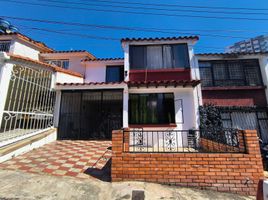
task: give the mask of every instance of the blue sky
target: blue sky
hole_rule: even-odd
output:
[[[50,24],[37,22],[23,21],[12,19],[8,19],[11,23],[19,28],[21,32],[36,40],[42,41],[49,46],[57,50],[85,49],[92,53],[98,57],[123,57],[120,40],[100,40],[89,38],[89,35],[93,36],[114,38],[133,37],[153,37],[172,36],[187,35],[183,33],[200,34],[200,39],[195,48],[195,52],[219,52],[224,51],[224,47],[242,39],[259,35],[268,32],[268,0],[201,0],[172,0],[166,1],[162,0],[148,0],[144,1],[140,0],[108,0],[115,1],[135,2],[159,4],[170,4],[178,6],[166,7],[154,7],[161,9],[171,9],[211,11],[216,13],[211,13],[151,10],[141,5],[112,4],[95,0],[56,0],[48,2],[40,0],[14,0],[17,2],[25,2],[51,5],[50,7],[29,5],[25,3],[16,3],[4,0],[0,0],[0,16],[6,16],[58,21],[89,24],[135,27],[144,28],[171,29],[181,30],[180,32],[176,31],[167,31],[173,33],[148,32],[106,29]],[[107,9],[121,11],[149,12],[171,14],[182,15],[173,17],[169,16],[159,16],[151,15],[131,14],[115,12],[98,12],[91,9]],[[208,6],[219,7],[232,7],[262,9],[267,10],[244,10],[220,9],[190,8],[181,7],[178,5]],[[190,18],[183,15],[207,16],[211,16],[222,17],[226,16],[233,17],[250,18],[267,19],[267,20],[218,19],[200,18]],[[108,5],[143,7],[145,9],[115,8]],[[31,29],[36,28],[64,32],[66,35]],[[82,7],[88,10],[53,7],[53,5],[78,7]],[[221,12],[232,12],[263,13],[261,14],[224,14]],[[68,2],[75,2],[81,4],[68,4]],[[102,6],[84,5],[86,4],[96,4]],[[78,33],[84,37],[73,36]],[[61,3],[55,1],[66,2]]]

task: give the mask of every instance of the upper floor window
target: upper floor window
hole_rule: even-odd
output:
[[[187,44],[166,44],[164,45],[154,45],[140,46],[136,45],[130,46],[130,69],[163,69],[182,68],[186,68],[190,67],[189,60],[188,48]]]
[[[46,60],[46,62],[50,64],[55,65],[62,68],[67,69],[69,68],[69,60]]]
[[[120,82],[124,80],[124,67],[122,66],[106,66],[106,82]]]
[[[202,82],[202,87],[217,86],[258,86],[262,85],[262,80],[258,60],[231,60],[225,61],[220,60],[216,61],[200,61],[199,64],[200,71],[200,75]]]
[[[0,52],[9,52],[10,48],[11,41],[0,41]]]

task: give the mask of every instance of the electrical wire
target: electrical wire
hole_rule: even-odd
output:
[[[67,6],[59,5],[45,4],[28,2],[24,1],[9,0],[8,2],[5,0],[0,0],[0,1],[4,1],[7,3],[12,3],[36,6],[48,7],[57,8],[61,8],[75,10],[83,10],[92,12],[93,11],[102,12],[121,13],[128,14],[145,15],[158,16],[173,17],[177,17],[196,18],[213,19],[232,20],[238,20],[257,21],[267,21],[268,19],[268,18],[257,18],[239,17],[219,16],[209,16],[199,15],[179,14],[157,13],[150,12],[130,11],[117,10],[107,9],[88,8],[80,7]]]

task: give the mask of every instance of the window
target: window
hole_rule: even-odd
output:
[[[130,94],[129,99],[129,120],[130,124],[166,124],[175,123],[174,99],[174,95],[171,93],[153,93],[149,94]]]
[[[160,69],[181,68],[187,68],[190,66],[189,61],[188,48],[187,44],[175,44],[173,45],[158,45],[138,46],[136,45],[130,46],[130,69]]]
[[[0,52],[9,52],[11,42],[9,41],[0,41]]]
[[[67,69],[69,68],[69,60],[48,60],[44,61],[47,62],[49,64],[55,65],[62,68]]]
[[[123,72],[124,67],[122,66],[107,66],[106,69],[106,82],[119,82],[124,80],[124,70]]]
[[[257,86],[262,85],[262,81],[259,67],[258,60],[229,60],[227,61],[201,61],[199,62],[201,81],[202,79],[202,87],[213,86]]]

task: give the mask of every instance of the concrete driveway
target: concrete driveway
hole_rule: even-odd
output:
[[[175,199],[180,200],[209,200],[207,199],[216,200],[238,200],[255,199],[252,198],[236,195],[196,189],[177,187],[164,186],[159,184],[136,182],[126,182],[116,183],[104,182],[97,179],[83,179],[65,176],[54,176],[46,174],[34,174],[20,171],[0,170],[0,199],[33,200],[39,199],[44,200],[70,200],[68,199],[77,200],[107,200],[127,200],[132,198],[132,190],[145,190],[145,200]]]

